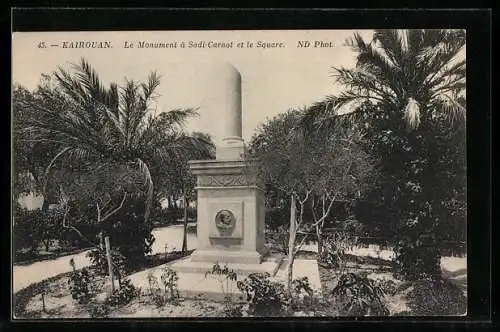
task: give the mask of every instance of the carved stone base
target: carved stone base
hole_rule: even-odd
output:
[[[190,162],[190,168],[197,177],[197,236],[198,248],[192,255],[193,262],[200,262],[215,263],[219,261],[234,263],[259,264],[266,253],[264,237],[264,193],[257,184],[256,165],[242,160],[207,160]]]
[[[217,250],[196,250],[191,256],[191,261],[194,262],[225,263],[257,264],[259,264],[264,260],[267,253],[267,250],[264,248],[259,251],[247,251],[243,250],[239,251]]]
[[[245,256],[233,256],[234,260],[232,262],[229,256],[225,256],[226,260],[213,259],[217,258],[216,253],[202,252],[197,256],[194,252],[189,258],[173,263],[172,268],[178,272],[183,273],[204,273],[212,269],[213,265],[218,262],[221,267],[226,265],[240,275],[247,276],[252,273],[262,273],[266,272],[273,276],[275,275],[283,259],[283,257],[279,255],[273,256],[267,256],[258,261],[242,261],[240,258]],[[199,256],[205,254],[213,254],[212,256],[208,257]],[[260,256],[257,252],[256,254]]]

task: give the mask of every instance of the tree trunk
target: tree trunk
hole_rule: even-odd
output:
[[[316,226],[317,244],[318,256],[320,256],[322,255],[323,247],[323,241],[321,227],[319,224],[317,225]]]
[[[287,293],[291,299],[292,294],[291,292],[292,288],[293,276],[293,271],[294,255],[296,236],[297,229],[296,228],[297,224],[296,219],[296,198],[293,193],[291,197],[290,218],[289,236],[288,249],[288,255],[287,278]]]
[[[42,290],[41,296],[42,302],[42,309],[44,313],[47,313],[45,301],[45,290]]]
[[[38,249],[39,243],[37,240],[32,240],[31,245],[31,252],[32,254],[36,254],[38,253]]]
[[[187,252],[187,235],[188,217],[188,208],[187,210],[188,205],[188,201],[186,193],[184,195],[184,231],[183,235],[182,252],[183,254]]]
[[[43,196],[43,202],[41,207],[41,211],[43,212],[47,212],[49,207],[48,197],[47,199],[48,194],[46,193],[44,193]]]

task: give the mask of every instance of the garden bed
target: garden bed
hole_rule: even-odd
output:
[[[32,264],[33,263],[42,261],[47,260],[51,260],[56,259],[60,257],[71,255],[75,255],[93,248],[94,247],[87,247],[83,248],[61,249],[56,249],[52,251],[46,252],[42,251],[35,254],[27,252],[27,253],[20,252],[16,252],[14,259],[14,265],[19,265],[19,266]]]
[[[27,287],[20,290],[13,295],[14,317],[17,318],[82,318],[89,317],[88,313],[84,307],[75,304],[71,296],[68,283],[71,272],[66,272],[37,283],[32,284]],[[135,269],[129,272],[130,274],[156,266],[158,266],[191,254],[192,250],[184,254],[180,252],[174,252],[150,255]],[[43,311],[42,298],[42,293],[45,294],[44,299],[46,306],[46,312]],[[104,288],[102,293],[97,296],[102,297],[111,290]]]
[[[446,280],[430,281],[404,281],[394,278],[392,262],[380,258],[345,255],[346,262],[342,271],[337,268],[331,269],[319,264],[319,271],[324,299],[331,300],[331,294],[334,288],[338,285],[339,279],[344,273],[352,272],[372,280],[381,280],[391,285],[392,290],[383,297],[383,302],[390,316],[450,315],[456,316],[464,314],[466,310],[466,299],[461,290]],[[65,273],[28,287],[14,294],[14,312],[16,318],[91,318],[91,308],[87,305],[78,304],[71,296],[68,282],[70,273]],[[149,290],[141,289],[135,298],[125,305],[113,307],[107,315],[111,318],[195,317],[226,317],[226,307],[221,303],[205,299],[181,299],[173,303],[167,302],[160,305],[156,304]],[[158,266],[179,258],[183,256],[179,251],[166,254],[158,254],[151,256],[132,273]],[[329,301],[329,308],[310,307],[314,310],[309,313],[301,311],[293,314],[300,316],[338,316],[337,304]],[[297,259],[316,259],[316,252],[302,251],[297,254]],[[96,297],[97,302],[102,303],[110,291],[108,283]],[[45,310],[43,310],[42,297],[44,291]]]
[[[364,275],[370,280],[388,281],[393,289],[389,290],[385,289],[386,293],[383,300],[389,312],[390,316],[460,316],[466,314],[467,299],[461,288],[449,280],[445,279],[405,281],[394,277],[393,272],[393,262],[373,257],[346,255],[346,263],[344,273],[352,272],[360,275]],[[337,285],[341,274],[335,269],[329,269],[319,264],[319,270],[323,295],[328,297]]]

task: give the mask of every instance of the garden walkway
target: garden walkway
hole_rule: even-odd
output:
[[[77,254],[64,256],[54,259],[37,262],[27,265],[14,265],[13,270],[12,289],[14,293],[30,285],[54,276],[71,271],[71,267],[69,264],[70,259],[73,258],[77,269],[85,267],[90,265],[90,260],[86,255],[88,251],[84,251]],[[183,230],[183,225],[175,225],[171,226],[157,228],[152,232],[156,239],[152,248],[152,254],[160,253],[164,253],[167,245],[167,251],[180,250],[182,246]],[[196,237],[188,233],[188,250],[196,249]]]
[[[80,253],[61,257],[51,260],[46,260],[26,265],[15,265],[13,268],[13,291],[14,293],[32,284],[57,275],[71,271],[71,267],[69,264],[70,259],[73,258],[78,269],[90,265],[90,261],[86,256],[87,250]],[[168,251],[180,250],[182,246],[183,225],[174,225],[172,226],[160,227],[153,230],[155,241],[152,248],[152,254],[161,253]],[[466,288],[466,268],[467,270],[466,258],[452,257],[444,257],[440,260],[444,276]],[[350,252],[355,255],[377,257],[385,259],[390,259],[393,254],[391,250],[380,250],[375,246],[371,246],[367,248],[357,248]],[[188,250],[196,249],[196,236],[188,233]],[[313,251],[317,250],[316,245],[304,245],[302,250]]]

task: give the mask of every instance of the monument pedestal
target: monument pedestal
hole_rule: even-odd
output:
[[[198,247],[189,259],[175,264],[173,268],[179,272],[205,272],[211,269],[214,264],[227,265],[234,270],[246,275],[255,272],[267,272],[274,276],[280,264],[280,258],[273,258],[265,259],[268,253],[265,243],[264,222],[265,218],[264,203],[264,191],[258,186],[256,174],[256,164],[241,160],[206,160],[190,162],[191,171],[197,176],[197,185],[196,189],[198,194],[197,217],[197,243]]]

